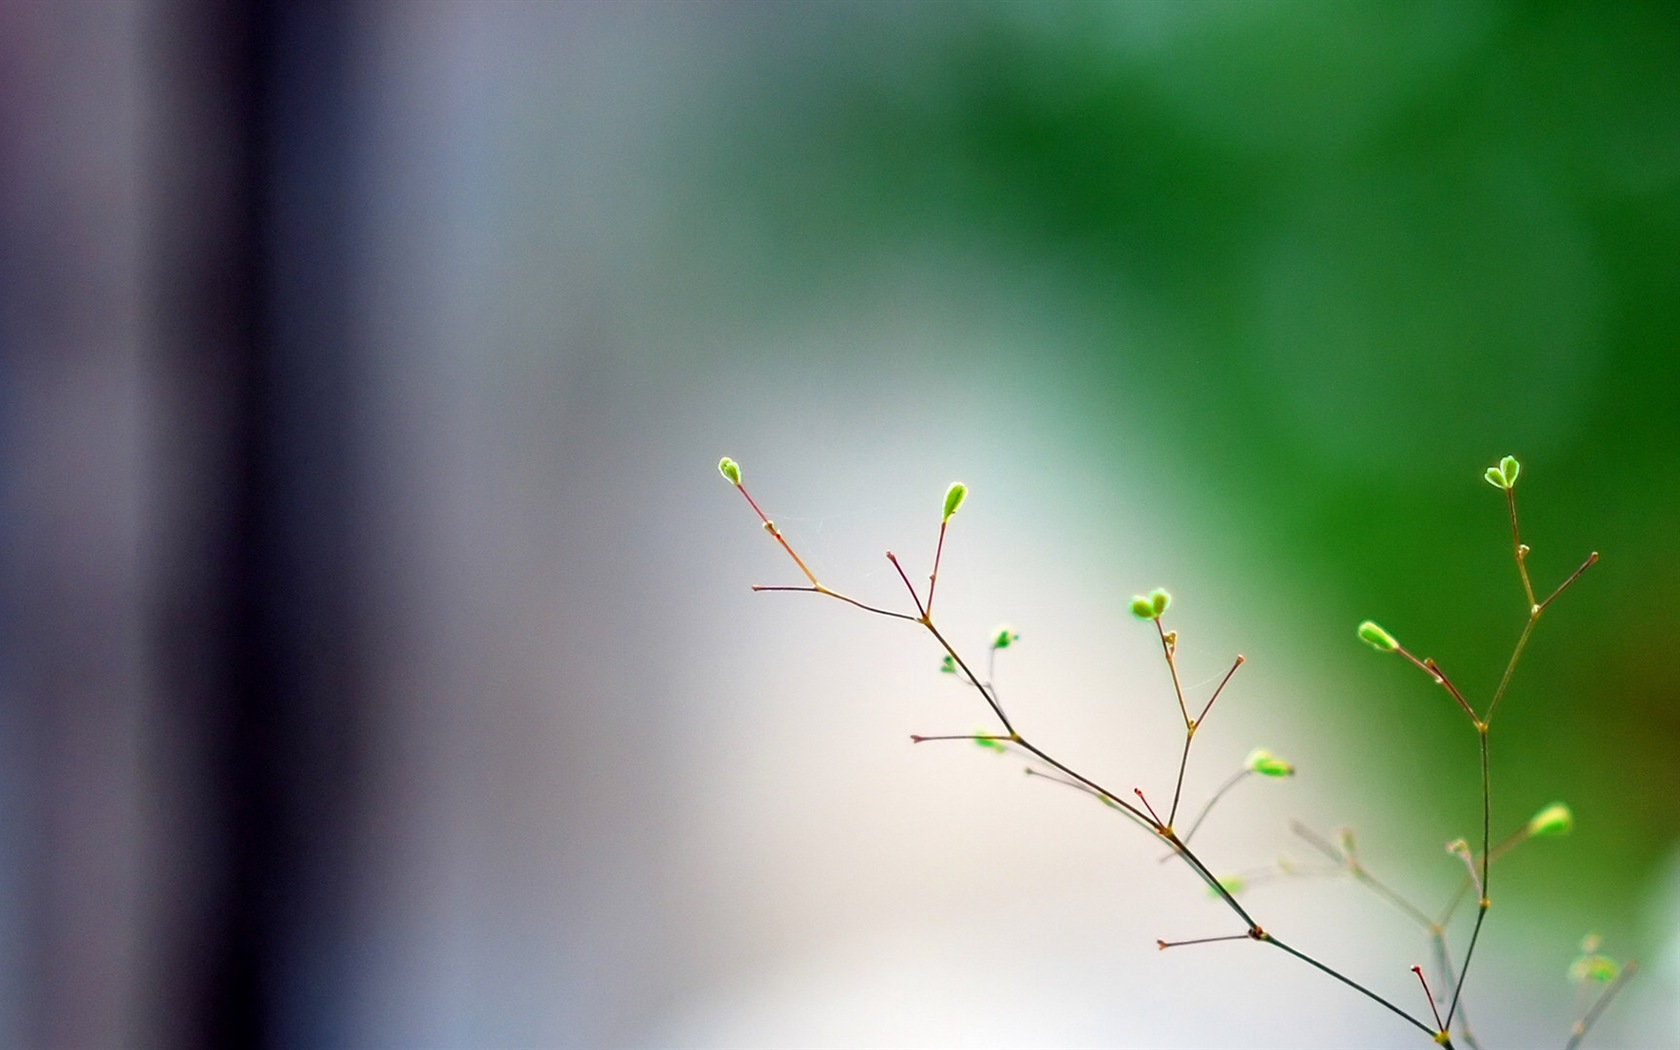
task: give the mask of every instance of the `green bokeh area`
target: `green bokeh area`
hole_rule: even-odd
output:
[[[1509,451],[1525,461],[1517,492],[1537,590],[1548,591],[1594,549],[1605,558],[1543,621],[1494,732],[1497,833],[1567,790],[1579,824],[1566,849],[1539,845],[1504,878],[1510,899],[1603,916],[1604,931],[1641,951],[1639,896],[1680,833],[1680,642],[1680,339],[1680,8],[1672,4],[1188,4],[788,9],[737,27],[749,62],[722,76],[739,109],[686,144],[707,179],[706,207],[670,220],[719,260],[701,294],[720,311],[774,320],[813,298],[838,296],[892,251],[1007,260],[1025,296],[1046,288],[1061,325],[1035,367],[1044,384],[1011,391],[1027,416],[1118,459],[1157,453],[1227,517],[1207,532],[1254,570],[1255,586],[1301,577],[1316,603],[1252,610],[1299,621],[1302,637],[1327,638],[1372,616],[1482,699],[1496,682],[1524,618],[1502,500],[1481,472]],[[1425,813],[1444,820],[1476,810],[1474,734],[1424,678],[1368,653],[1369,705],[1322,697],[1324,715]]]

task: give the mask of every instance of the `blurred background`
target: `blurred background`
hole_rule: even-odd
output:
[[[1500,862],[1465,1003],[1487,1045],[1561,1045],[1578,1005],[1564,974],[1584,933],[1644,967],[1590,1043],[1680,1046],[1680,48],[1680,8],[1664,3],[210,4],[154,3],[0,5],[0,1044],[20,1046],[1420,1045],[1418,1032],[1296,962],[1247,942],[1157,952],[1154,940],[1236,933],[1228,913],[1112,812],[968,745],[910,747],[907,733],[974,732],[988,721],[915,629],[804,595],[752,595],[747,585],[800,580],[714,466],[724,453],[825,582],[894,609],[904,601],[884,549],[925,574],[948,481],[972,487],[946,547],[939,618],[973,652],[1000,620],[1022,633],[997,672],[1012,717],[1037,742],[1108,783],[1170,795],[1179,717],[1152,632],[1125,611],[1131,594],[1168,586],[1187,688],[1204,699],[1239,651],[1248,658],[1198,739],[1185,790],[1197,805],[1259,744],[1298,764],[1294,780],[1243,784],[1197,835],[1209,863],[1234,874],[1312,855],[1287,824],[1354,828],[1369,866],[1434,910],[1462,872],[1441,843],[1480,831],[1476,738],[1441,690],[1353,637],[1372,616],[1485,704],[1525,618],[1502,501],[1480,474],[1511,452],[1536,588],[1547,592],[1595,549],[1604,557],[1542,620],[1492,733],[1495,835],[1562,798],[1578,817],[1573,836],[1530,843]],[[1254,879],[1243,900],[1266,926],[1419,1013],[1427,940],[1404,916],[1343,878]]]

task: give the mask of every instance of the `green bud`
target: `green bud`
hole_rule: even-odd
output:
[[[1506,482],[1502,472],[1497,466],[1486,468],[1484,476],[1490,485],[1503,490],[1511,487]]]
[[[1514,487],[1521,469],[1520,462],[1513,456],[1506,455],[1501,461],[1500,466],[1507,487]]]
[[[1007,752],[1007,748],[1004,741],[1000,740],[981,737],[976,737],[975,742],[980,748],[1001,753]]]
[[[1368,620],[1361,623],[1358,628],[1358,636],[1371,647],[1382,652],[1392,652],[1398,648],[1398,644],[1394,637],[1373,621]]]
[[[1229,894],[1234,897],[1242,893],[1246,887],[1246,880],[1240,876],[1224,876],[1217,880],[1220,886]],[[1207,890],[1208,894],[1216,899],[1220,899],[1220,894],[1210,886]]]
[[[1294,775],[1295,768],[1291,763],[1274,755],[1270,751],[1260,748],[1254,748],[1245,759],[1244,766],[1250,771],[1267,777],[1285,777]]]
[[[1159,618],[1167,609],[1170,604],[1171,598],[1170,594],[1163,589],[1158,588],[1150,591],[1149,598],[1155,618]]]
[[[965,500],[968,492],[966,485],[960,482],[953,482],[949,487],[944,499],[942,522],[948,522]]]
[[[1571,963],[1568,973],[1570,981],[1575,984],[1600,983],[1608,983],[1615,980],[1620,972],[1620,967],[1613,958],[1597,953],[1588,953],[1578,957]]]
[[[718,468],[723,477],[732,484],[738,487],[742,484],[740,468],[734,460],[726,456],[719,460]]]
[[[1156,616],[1151,602],[1148,598],[1141,596],[1134,596],[1130,604],[1130,608],[1133,614],[1142,620],[1154,620]]]
[[[950,654],[946,654],[942,659],[940,669],[941,673],[954,674],[958,671],[954,659]]]
[[[1527,834],[1531,837],[1562,836],[1569,833],[1573,826],[1573,815],[1569,806],[1562,802],[1556,802],[1543,808],[1532,817],[1527,826]]]
[[[994,632],[991,643],[992,649],[1005,649],[1019,639],[1019,634],[1012,631],[1008,624],[998,625]]]

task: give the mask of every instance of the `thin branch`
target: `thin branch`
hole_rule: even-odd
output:
[[[1194,723],[1198,727],[1202,724],[1212,707],[1235,672],[1245,661],[1245,657],[1239,654],[1213,694]]]
[[[1488,717],[1484,721],[1491,723],[1491,717],[1505,693],[1514,674],[1515,669],[1537,622],[1537,615],[1531,611],[1530,615],[1514,648],[1498,685],[1488,707]]]
[[[1435,928],[1435,924],[1431,918],[1417,906],[1372,874],[1358,860],[1349,860],[1349,872],[1355,880],[1363,884],[1423,926],[1426,930]]]
[[[1015,728],[1004,712],[996,696],[978,678],[963,659],[938,630],[931,621],[924,617],[916,621],[928,630],[960,669],[971,684],[980,693],[994,713],[1010,734],[1018,737]]]
[[[1595,551],[1590,553],[1588,557],[1580,566],[1543,601],[1539,603],[1536,615],[1548,606],[1566,589],[1570,586],[1589,568],[1596,563],[1599,558],[1599,553]]]
[[[1396,645],[1395,651],[1432,678],[1435,683],[1442,686],[1457,702],[1474,724],[1479,726],[1482,722],[1468,702],[1440,668],[1433,658],[1420,659],[1402,646]]]
[[[755,592],[796,592],[811,593],[835,598],[871,613],[912,622],[920,622],[917,617],[868,605],[820,585],[808,587],[804,586],[787,586],[753,585],[751,589]]]
[[[1008,743],[1014,741],[1013,737],[1004,735],[984,734],[957,734],[929,735],[911,734],[910,738],[913,743],[918,743],[936,741],[996,741]]]
[[[941,522],[933,567],[929,580],[929,592],[926,607],[925,616],[931,617],[933,606],[933,600],[942,554],[943,545],[948,525],[949,518],[946,518]]]
[[[1564,1050],[1575,1050],[1593,1025],[1615,996],[1628,981],[1637,969],[1637,964],[1631,961],[1622,968],[1620,972],[1583,1018],[1573,1026],[1571,1036]]]
[[[893,552],[888,550],[886,556],[900,576],[911,596],[918,611],[920,620],[924,621],[928,620],[928,613]]]
[[[1154,621],[1160,636],[1164,657],[1169,667],[1177,701],[1187,728],[1193,724],[1189,718],[1179,678],[1174,655],[1174,645],[1168,641],[1161,619],[1158,615]]]
[[[1150,804],[1140,788],[1134,787],[1133,792],[1136,795],[1155,822],[1158,828],[1163,829],[1163,835],[1166,830],[1170,830],[1170,825],[1162,822]]]
[[[1252,934],[1246,933],[1198,938],[1175,941],[1169,941],[1158,939],[1156,943],[1159,950],[1177,947],[1221,942],[1253,940]]]
[[[1488,876],[1490,861],[1489,855],[1491,840],[1491,801],[1488,742],[1488,730],[1485,724],[1480,724],[1479,745],[1482,777],[1483,817],[1480,893],[1477,917],[1463,964],[1460,969],[1452,1003],[1449,1007],[1447,1018],[1449,1025],[1456,1010],[1485,918],[1490,905]]]
[[[1340,866],[1346,866],[1352,858],[1329,842],[1308,826],[1298,820],[1292,820],[1290,825],[1292,832],[1317,849]]]
[[[762,522],[764,527],[778,542],[807,578],[813,586],[820,586],[817,578],[793,550],[772,520],[767,517],[744,486],[737,481],[736,486]]]
[[[1526,556],[1529,549],[1521,543],[1514,497],[1514,488],[1507,486],[1504,490],[1508,507],[1516,562],[1529,606],[1532,610],[1535,604],[1534,594],[1526,565]]]
[[[1440,1014],[1436,1004],[1435,996],[1431,992],[1427,981],[1423,974],[1421,967],[1414,964],[1411,969],[1418,979],[1422,987],[1435,1019],[1438,1031],[1446,1032],[1446,1027],[1442,1022]]]
[[[1168,828],[1172,827],[1176,819],[1176,813],[1180,802],[1189,753],[1194,737],[1194,724],[1187,726],[1183,748],[1172,802],[1167,823]]]
[[[1433,1039],[1437,1037],[1437,1032],[1408,1012],[1372,990],[1268,934],[1261,930],[1259,938],[1330,976],[1386,1008],[1422,1031]],[[1441,1044],[1450,1048],[1452,1044],[1449,1040]]]
[[[1217,802],[1238,783],[1254,773],[1246,767],[1238,771],[1225,781],[1207,802],[1188,831],[1180,838],[1187,845]],[[1163,863],[1174,855],[1169,853],[1161,857],[1158,862]]]

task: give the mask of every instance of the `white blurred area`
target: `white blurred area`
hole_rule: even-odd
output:
[[[801,581],[714,467],[724,453],[823,581],[869,603],[905,607],[886,549],[925,575],[948,481],[972,488],[947,540],[937,618],[967,654],[1004,620],[1023,636],[997,663],[1002,699],[1027,737],[1104,783],[1169,803],[1182,728],[1153,631],[1125,611],[1131,594],[1168,586],[1188,700],[1198,708],[1239,651],[1248,656],[1195,745],[1185,791],[1188,813],[1258,745],[1296,761],[1301,777],[1242,784],[1196,840],[1222,874],[1307,856],[1286,820],[1362,827],[1370,858],[1401,881],[1451,889],[1451,866],[1409,867],[1435,843],[1389,810],[1395,792],[1362,776],[1359,747],[1320,726],[1301,695],[1357,695],[1357,652],[1304,652],[1277,609],[1311,599],[1315,582],[1240,563],[1219,493],[1184,491],[1174,448],[1140,445],[1121,465],[1094,435],[1111,419],[1153,411],[1148,389],[1119,404],[1055,367],[1062,327],[1053,293],[1021,283],[1006,258],[889,244],[870,275],[759,320],[710,313],[683,275],[707,266],[670,220],[691,202],[673,153],[682,117],[739,104],[718,86],[729,64],[791,60],[740,44],[734,7],[378,3],[366,8],[358,81],[362,232],[354,261],[358,390],[354,458],[371,747],[352,851],[351,923],[294,952],[292,1028],[340,1046],[1420,1046],[1420,1033],[1299,963],[1246,941],[1157,951],[1155,941],[1242,932],[1193,877],[1115,813],[967,743],[910,745],[909,733],[969,732],[990,725],[977,697],[938,671],[939,650],[915,628],[806,594],[751,594],[749,584]],[[1257,883],[1243,898],[1264,926],[1419,1013],[1426,1007],[1407,967],[1428,960],[1423,938],[1378,900],[1338,880]],[[1469,1000],[1490,1046],[1553,1045],[1570,1020],[1564,964],[1493,915]],[[1655,967],[1594,1040],[1675,1044],[1674,970]],[[135,902],[82,960],[143,989],[134,944],[157,917]],[[107,1034],[147,1010],[100,998]],[[1159,352],[1141,315],[1128,352]]]

